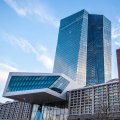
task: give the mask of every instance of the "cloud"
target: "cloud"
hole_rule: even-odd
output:
[[[48,49],[44,46],[40,44],[37,44],[36,49],[39,51],[48,52]]]
[[[115,45],[119,47],[120,47],[120,40],[119,42],[118,40],[114,42]]]
[[[120,38],[120,27],[119,26],[117,27],[112,29],[112,37],[113,39]]]
[[[48,23],[53,26],[57,28],[59,25],[59,21],[53,14],[52,16],[52,12],[49,11],[51,11],[48,7],[43,4],[38,0],[4,0],[6,4],[10,6],[18,15],[24,17],[32,18],[36,19],[35,18],[41,22],[43,23],[47,23],[48,25]]]
[[[17,37],[13,35],[5,33],[4,32],[3,36],[5,40],[6,40],[13,45],[20,48],[23,52],[27,53],[31,53],[35,55],[37,61],[38,61],[44,65],[48,70],[51,70],[53,66],[53,60],[49,57],[47,48],[42,45],[38,44],[38,46],[36,47],[32,45],[34,44],[32,44],[27,40],[21,37]]]
[[[118,19],[118,23],[120,23],[120,16]]]
[[[21,16],[26,16],[28,12],[28,9],[23,6],[22,6],[15,0],[4,0],[17,14]],[[21,6],[21,7],[20,8],[20,6]]]
[[[3,83],[1,84],[0,85],[0,90],[2,90],[6,82],[9,72],[13,72],[18,71],[18,69],[10,65],[4,63],[0,63],[0,83]]]
[[[38,56],[38,61],[40,61],[41,63],[41,60],[44,65],[45,65],[47,69],[51,69],[53,65],[53,61],[47,56],[43,54]]]
[[[114,25],[112,29],[112,33],[113,45],[117,46],[115,47],[120,47],[120,17],[117,17],[117,21],[116,25]]]
[[[112,28],[112,39],[116,39],[120,38],[120,18],[118,16],[117,20],[117,24]]]
[[[14,71],[18,70],[14,67],[3,63],[0,63],[0,68],[4,69],[6,71],[10,71],[8,70]]]
[[[29,41],[21,37],[17,37],[11,34],[4,33],[3,35],[4,39],[5,39],[10,43],[13,45],[20,47],[23,51],[29,53],[34,52],[32,53],[38,54],[36,50],[32,45],[30,42],[27,42]]]
[[[8,99],[1,98],[1,97],[3,93],[4,88],[8,77],[9,72],[16,72],[19,70],[17,68],[8,64],[4,63],[1,63],[0,61],[0,101],[3,102],[7,101]]]

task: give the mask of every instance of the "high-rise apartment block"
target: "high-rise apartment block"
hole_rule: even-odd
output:
[[[107,18],[102,15],[98,15],[90,14],[87,11],[83,10],[81,11],[61,20],[59,32],[55,59],[53,72],[58,73],[63,73],[79,83],[81,86],[86,85],[103,83],[111,79],[111,23]]]

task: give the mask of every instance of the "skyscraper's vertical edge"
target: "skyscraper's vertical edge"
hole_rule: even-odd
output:
[[[87,41],[88,31],[87,33],[88,27],[88,12],[86,11],[84,11],[82,24],[81,29],[80,40],[80,44],[79,53],[77,67],[76,80],[81,86],[85,86],[86,84],[86,70],[87,56]]]
[[[88,40],[87,51],[87,70],[86,81],[86,85],[95,84],[104,83],[104,56],[103,43],[104,45],[103,40],[103,17],[104,16],[100,15],[89,14],[88,19],[88,38],[87,42]]]
[[[103,40],[104,50],[103,48],[104,54],[104,67],[105,81],[106,82],[111,79],[111,23],[104,15],[103,18]]]
[[[87,55],[87,72],[86,83],[87,85],[94,84],[98,84],[103,83],[111,79],[111,22],[106,18],[102,15],[99,15],[89,14],[88,21],[88,38]]]
[[[63,19],[61,20],[60,27],[59,31],[58,40],[56,51],[55,61],[54,62],[54,67],[53,72],[56,73],[63,73],[65,74],[74,80],[79,81],[80,84],[85,85],[86,73],[86,65],[87,41],[87,35],[88,19],[88,15],[87,11],[83,10],[79,12]]]

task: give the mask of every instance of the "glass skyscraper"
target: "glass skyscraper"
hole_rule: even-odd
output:
[[[88,33],[87,50],[87,64],[86,71],[87,69],[86,80],[86,84],[96,84],[103,83],[111,79],[111,23],[107,18],[102,15],[95,15],[89,14],[88,19]]]
[[[86,85],[103,83],[106,81],[111,79],[111,23],[107,18],[102,15],[97,15],[89,14],[87,11],[83,10],[79,12],[72,15],[61,20],[59,31],[58,40],[55,59],[53,72],[56,73],[63,73],[79,83],[81,86]]]
[[[58,38],[58,42],[57,46],[53,73],[41,73],[11,72],[8,77],[7,81],[3,95],[4,97],[25,102],[32,104],[31,115],[31,120],[67,120],[69,115],[73,114],[78,115],[75,113],[77,110],[78,114],[82,112],[81,114],[85,113],[91,113],[91,108],[95,104],[91,105],[91,95],[89,100],[86,102],[85,100],[81,101],[76,101],[77,99],[69,98],[72,96],[76,97],[80,100],[82,96],[85,97],[84,92],[87,96],[86,91],[91,94],[95,92],[94,90],[90,90],[95,86],[91,86],[89,91],[88,86],[83,88],[85,91],[76,90],[73,94],[69,92],[74,89],[81,88],[81,86],[95,84],[103,83],[111,78],[111,22],[106,18],[102,15],[93,15],[84,10],[81,11],[61,20]],[[101,88],[97,85],[99,89],[97,91],[101,94]],[[80,106],[80,104],[84,104],[86,106]],[[105,90],[108,90],[106,85]],[[73,108],[74,106],[76,110]],[[72,110],[72,112],[69,111]],[[21,112],[21,107],[20,110]]]
[[[85,85],[86,74],[86,70],[87,48],[87,39],[88,21],[88,12],[84,10],[83,10],[79,12],[61,20],[59,32],[58,39],[57,47],[56,52],[55,60],[54,64],[54,68],[53,72],[58,73],[63,73],[65,74],[74,80],[78,81],[80,84],[81,85]]]

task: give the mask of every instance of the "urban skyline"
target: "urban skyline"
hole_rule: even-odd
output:
[[[62,19],[60,23],[57,46],[56,51],[54,63],[53,73],[46,70],[44,74],[44,72],[40,72],[32,71],[22,72],[12,67],[13,72],[9,72],[9,75],[3,93],[3,97],[15,100],[15,102],[7,102],[4,104],[0,104],[0,119],[16,119],[22,120],[26,119],[31,120],[71,120],[91,120],[96,119],[100,120],[103,119],[120,120],[120,96],[119,87],[120,83],[118,79],[111,79],[111,21],[104,14],[94,13],[88,12],[84,9],[72,15]],[[29,53],[27,54],[33,53],[38,61],[42,63],[43,67],[49,70],[53,63],[51,60],[47,50],[43,45],[37,44],[38,46],[35,47],[29,42],[25,39],[21,38],[18,40],[15,36],[5,32],[2,33],[3,39],[9,41],[13,45],[17,45],[22,48],[23,51]],[[21,4],[23,8],[19,10],[19,14],[26,15],[39,15],[45,19],[40,19],[41,22],[45,22],[57,28],[58,24],[53,16],[46,16],[42,11],[40,14],[40,10],[44,7],[39,6],[39,10],[37,9],[33,12],[29,9],[25,8],[22,3],[16,1],[10,0],[4,0],[8,5],[16,11]],[[27,2],[29,7],[36,2],[29,2],[26,0],[26,5]],[[115,30],[114,32],[118,39],[119,36],[119,29],[117,29],[117,35]],[[118,66],[119,69],[119,55],[117,50]],[[25,63],[26,62],[21,56],[21,60]],[[14,53],[11,50],[10,56]],[[118,41],[116,41],[116,45],[118,45]],[[13,108],[17,107],[17,111]],[[16,114],[13,114],[15,110]],[[6,110],[5,106],[8,107]],[[31,68],[33,65],[31,63]],[[39,0],[37,2],[40,3]],[[36,7],[37,5],[33,6]],[[10,113],[7,112],[10,111]]]
[[[69,7],[68,5],[68,11],[64,10],[66,9],[61,9],[63,6],[57,2],[51,3],[48,2],[50,1],[42,1],[36,0],[38,1],[33,4],[33,2],[32,2],[28,4],[28,1],[24,1],[21,5],[21,2],[9,0],[5,0],[0,2],[1,9],[0,14],[1,21],[0,26],[1,26],[0,31],[0,43],[1,47],[0,56],[1,54],[0,61],[0,72],[2,73],[0,76],[0,81],[4,84],[0,84],[0,94],[1,96],[4,88],[4,87],[8,74],[8,72],[13,71],[20,71],[45,72],[51,72],[52,68],[55,50],[56,46],[57,38],[57,34],[59,23],[59,19],[63,18],[84,8],[90,12],[91,13],[103,14],[111,20],[113,24],[112,25],[112,35],[113,55],[112,60],[115,65],[116,61],[116,54],[115,49],[119,47],[119,41],[118,39],[120,35],[119,34],[119,14],[116,14],[119,8],[119,0],[118,2],[108,1],[109,5],[109,8],[106,8],[106,5],[107,1],[97,1],[93,0],[93,4],[86,5],[86,1],[81,1],[81,3],[77,0],[75,4],[72,0]],[[38,10],[43,11],[45,15],[49,15],[48,17],[46,16],[42,16],[42,17],[34,12]],[[118,76],[117,75],[117,71],[116,66],[113,66],[113,73],[112,71],[113,78]],[[34,19],[32,19],[32,15],[36,15]],[[71,5],[75,5],[76,7],[71,8]],[[66,0],[65,4],[66,6],[68,2]],[[26,9],[23,9],[24,5],[26,6]],[[23,26],[19,25],[23,23]],[[5,101],[2,99],[0,99],[1,101]],[[46,33],[45,31],[50,31]],[[52,7],[52,10],[49,9]],[[112,10],[111,14],[109,11],[111,11]],[[55,18],[55,14],[57,14],[56,16]],[[48,22],[49,20],[50,18],[50,22]],[[51,45],[51,41],[53,41],[52,43]],[[103,8],[99,7],[102,6]],[[56,12],[53,11],[55,10]],[[42,44],[37,44],[40,43]],[[39,55],[41,54],[42,56]],[[20,59],[23,58],[25,59]],[[52,62],[51,60],[52,57]]]

